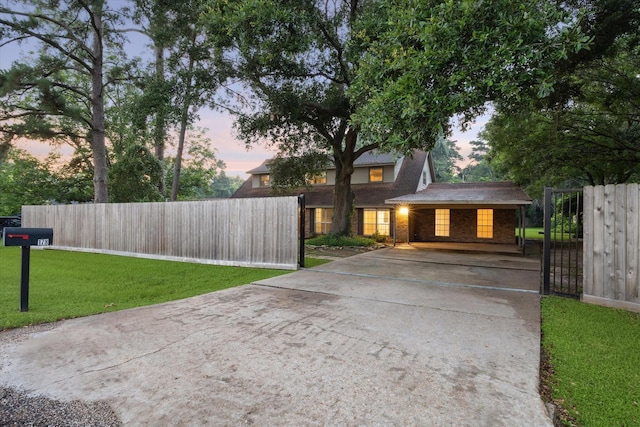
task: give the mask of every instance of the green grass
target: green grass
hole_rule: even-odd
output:
[[[554,400],[563,401],[563,406],[576,421],[578,426],[640,426],[640,314],[581,303],[574,300],[555,297],[545,297],[542,301],[542,320],[543,344],[549,356],[554,373],[551,379]]]
[[[331,262],[331,260],[327,259],[312,258],[306,257],[305,258],[305,268],[311,268],[324,264]]]
[[[525,228],[525,239],[536,240],[544,240],[544,228],[540,227],[531,227],[529,228]],[[564,240],[568,240],[575,236],[568,233],[561,233],[557,232],[557,233],[552,230],[552,237],[559,240],[562,234],[564,234]],[[515,235],[518,236],[518,229],[515,229]]]
[[[221,266],[154,260],[139,258],[49,250],[31,250],[31,262],[29,304],[29,312],[20,312],[20,281],[21,247],[0,247],[0,330],[34,324],[159,303],[198,295],[288,273],[290,271]]]
[[[375,244],[375,240],[368,238],[361,237],[341,236],[323,235],[312,238],[306,240],[306,244],[317,246],[327,246],[342,247],[365,246],[371,246]]]

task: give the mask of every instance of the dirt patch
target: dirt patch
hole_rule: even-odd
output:
[[[561,399],[554,399],[552,396],[553,381],[554,369],[550,360],[549,355],[542,345],[541,347],[540,362],[540,370],[539,379],[540,377],[539,391],[542,399],[547,407],[551,406],[553,409],[553,413],[549,411],[555,427],[576,426],[578,425],[574,417],[563,407],[564,401]]]
[[[333,259],[349,257],[355,255],[387,247],[387,245],[381,244],[368,247],[349,247],[319,246],[305,245],[305,256],[308,257],[324,259]]]

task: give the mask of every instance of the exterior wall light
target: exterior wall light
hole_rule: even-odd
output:
[[[400,214],[405,216],[408,215],[409,211],[409,208],[407,206],[403,206],[399,208],[399,212]]]

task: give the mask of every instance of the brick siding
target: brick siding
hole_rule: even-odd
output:
[[[515,244],[516,209],[495,209],[493,213],[494,228],[493,233],[493,239],[477,238],[477,209],[450,209],[450,237],[435,236],[435,209],[414,209],[410,214],[410,225],[412,236],[412,241],[423,242],[455,242]]]

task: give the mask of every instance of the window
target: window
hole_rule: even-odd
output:
[[[320,234],[328,234],[330,231],[332,220],[333,213],[333,209],[327,208],[315,208],[315,225],[314,229],[315,233]]]
[[[363,235],[371,235],[377,233],[381,235],[390,235],[390,209],[364,209],[363,222]]]
[[[260,175],[260,187],[264,187],[269,186],[270,182],[270,175],[268,174],[262,174],[264,175]]]
[[[446,237],[450,236],[450,209],[435,209],[435,236]]]
[[[310,183],[315,185],[316,184],[326,184],[327,180],[327,178],[326,171],[311,177],[310,179]]]
[[[477,238],[484,238],[493,239],[493,209],[477,209]]]
[[[369,169],[369,181],[372,182],[383,182],[383,168],[381,167],[373,167]]]

